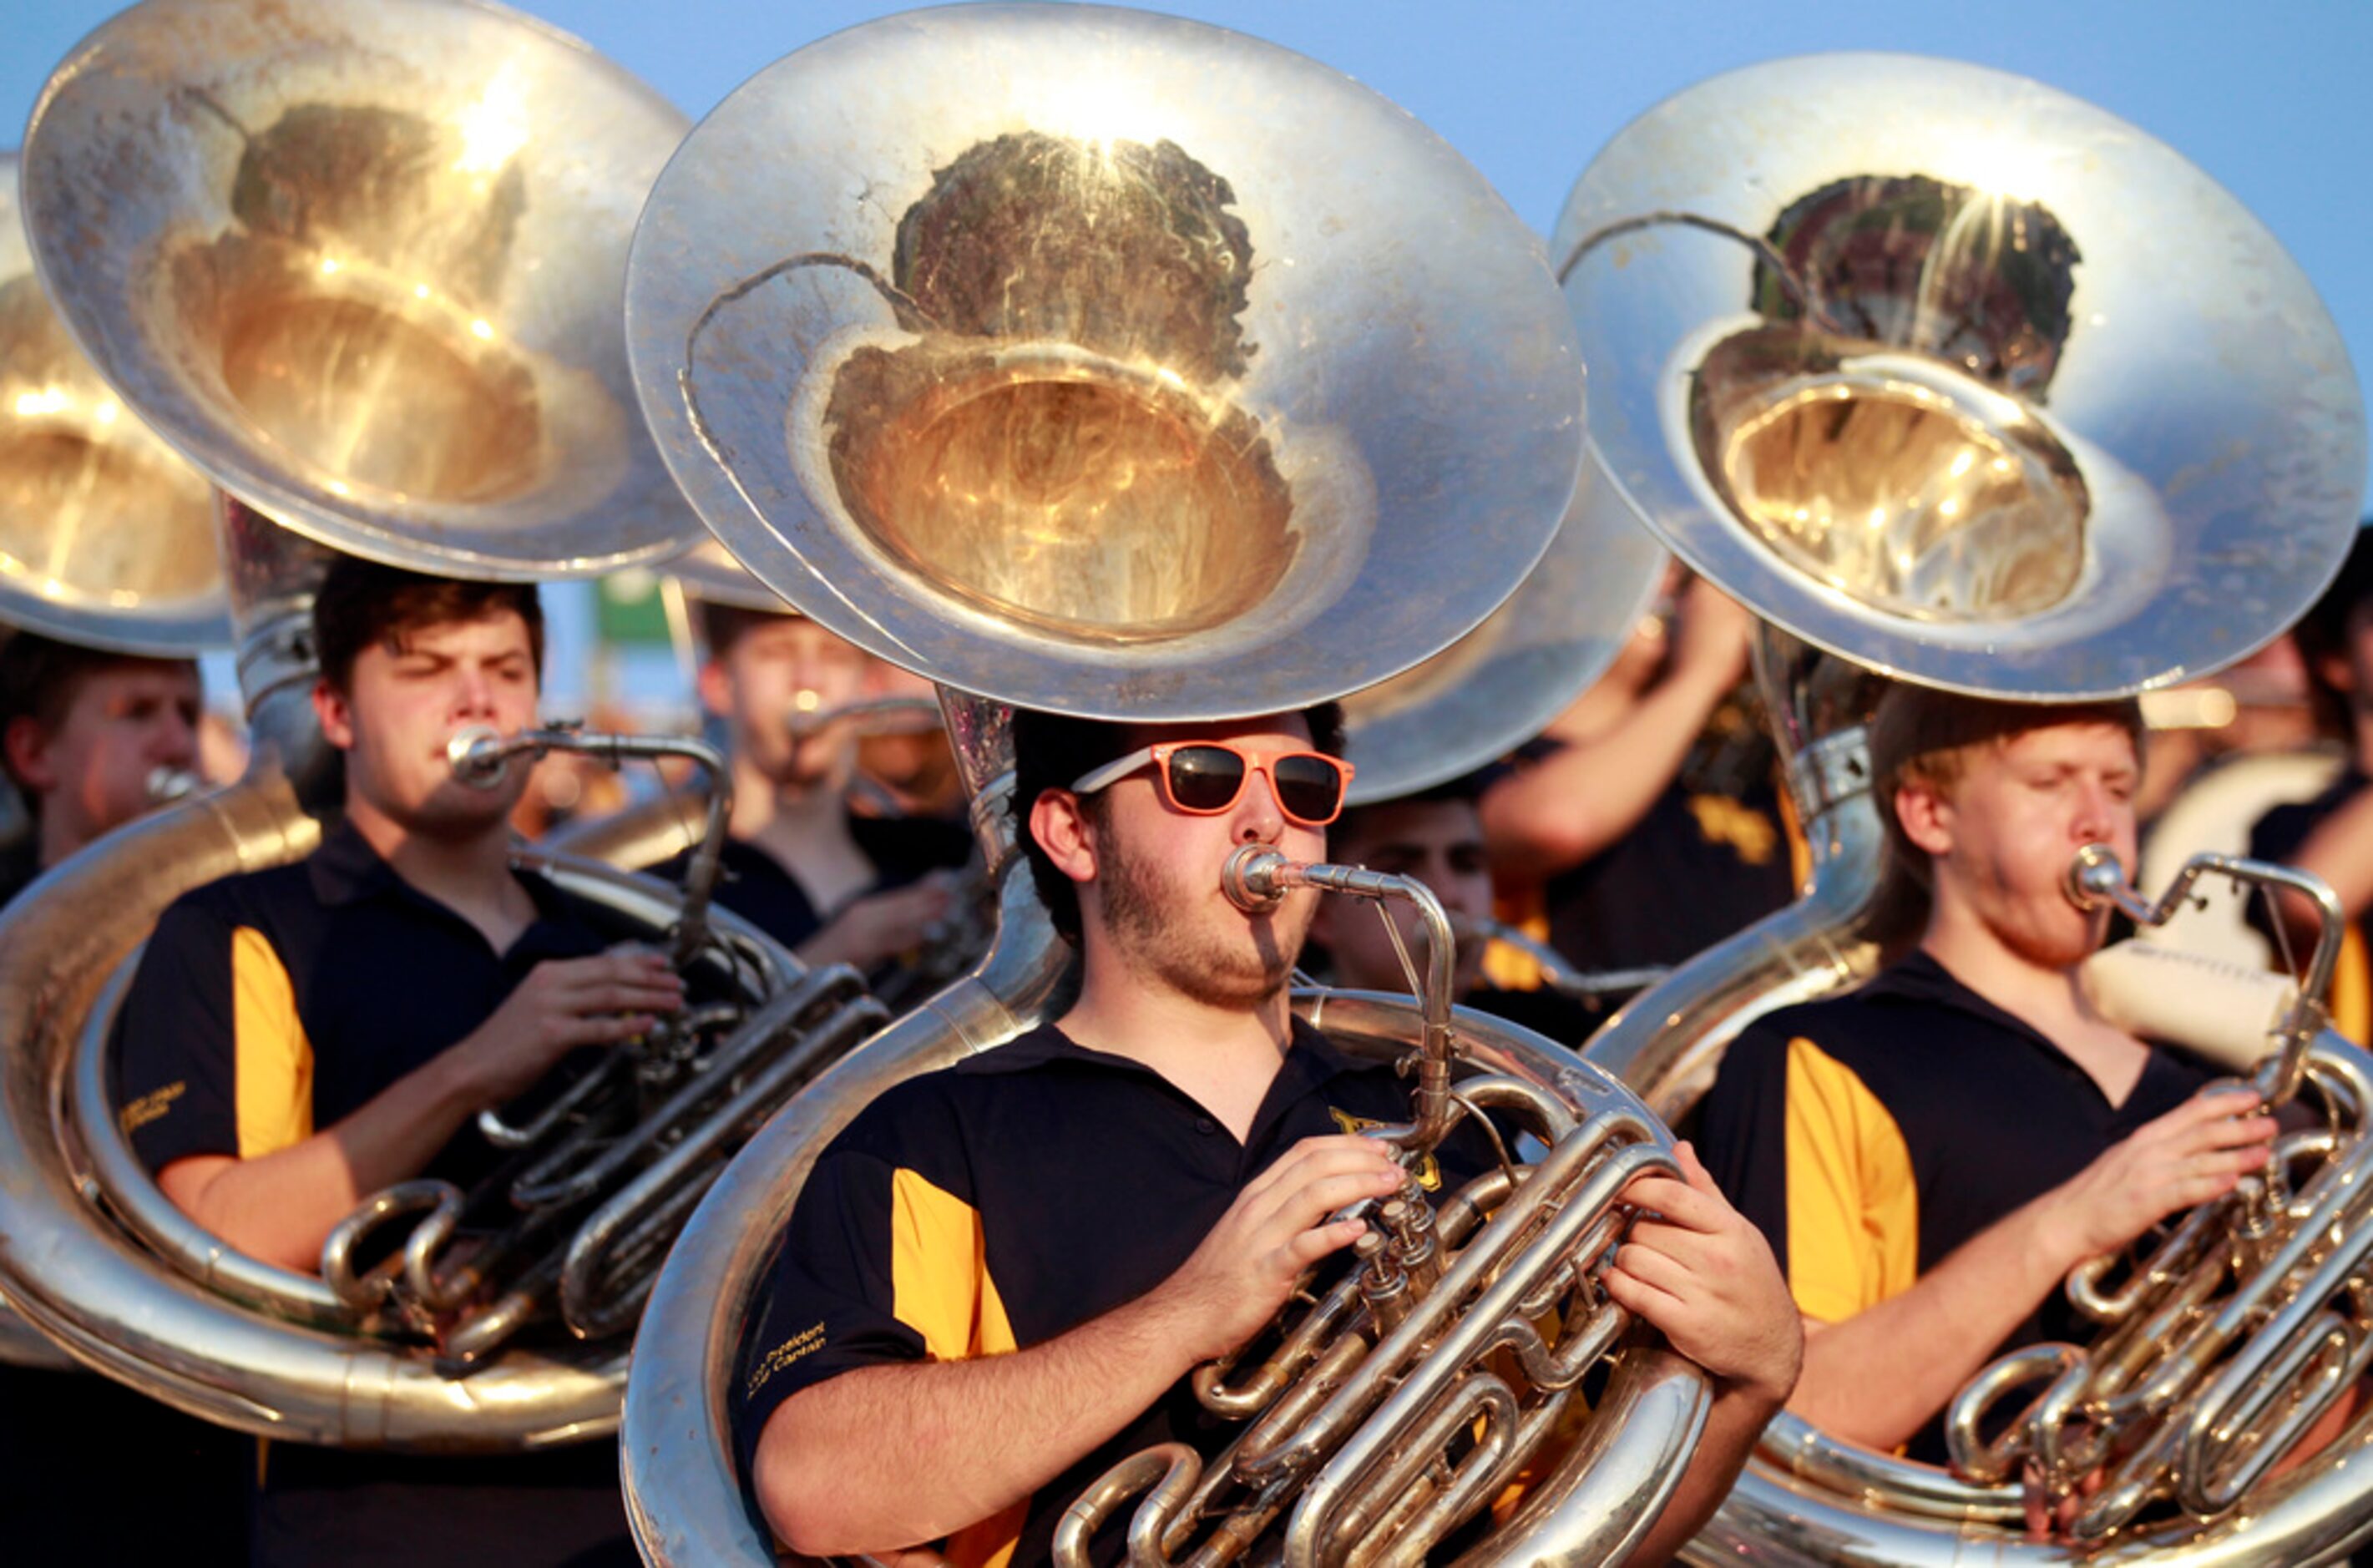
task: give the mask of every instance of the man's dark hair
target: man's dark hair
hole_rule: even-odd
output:
[[[2347,655],[2349,620],[2359,606],[2373,601],[2373,519],[2367,519],[2359,528],[2336,578],[2292,630],[2304,666],[2312,707],[2320,730],[2345,738],[2352,734],[2349,700],[2332,686],[2321,668],[2329,658]]]
[[[1039,797],[1048,790],[1066,790],[1079,778],[1143,745],[1150,727],[1072,717],[1018,708],[1011,725],[1016,782],[1009,812],[1015,838],[1027,858],[1035,888],[1059,935],[1075,946],[1080,942],[1081,915],[1075,885],[1052,861],[1030,830],[1030,813]],[[1343,755],[1343,721],[1340,705],[1330,700],[1302,710],[1315,750],[1334,757]],[[1081,802],[1091,820],[1100,821],[1106,803],[1100,794]]]
[[[96,674],[117,668],[193,670],[192,661],[153,658],[86,647],[20,630],[0,640],[0,737],[19,719],[29,718],[45,732],[55,732],[63,724],[86,683]],[[29,811],[39,809],[29,787],[8,767],[8,778],[26,794]],[[5,747],[0,747],[0,767],[6,767]]]
[[[507,611],[516,612],[527,625],[532,661],[541,676],[544,645],[544,619],[536,587],[531,583],[474,581],[431,576],[342,555],[332,563],[317,595],[313,611],[313,629],[320,671],[333,689],[348,690],[355,662],[362,650],[376,645],[401,650],[409,634],[435,626],[482,620]]]
[[[736,643],[753,631],[798,617],[798,613],[787,605],[777,610],[765,610],[695,598],[691,602],[707,659],[722,660]]]

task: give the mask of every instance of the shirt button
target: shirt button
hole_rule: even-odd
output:
[[[1195,1126],[1198,1132],[1206,1135],[1213,1133],[1217,1130],[1217,1124],[1210,1117],[1198,1117]]]

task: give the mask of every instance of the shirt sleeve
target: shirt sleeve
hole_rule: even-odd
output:
[[[1918,1191],[1907,1145],[1892,1114],[1854,1071],[1801,1032],[1759,1024],[1744,1034],[1727,1054],[1702,1123],[1709,1172],[1730,1199],[1770,1239],[1801,1313],[1820,1323],[1841,1322],[1911,1287],[1918,1272]]]
[[[737,1387],[734,1429],[746,1472],[767,1419],[790,1396],[854,1368],[879,1364],[971,1358],[1017,1348],[1001,1299],[987,1270],[984,1232],[964,1182],[938,1167],[952,1142],[918,1132],[937,1121],[915,1095],[876,1102],[818,1162],[797,1201],[779,1253],[761,1293]],[[900,1146],[918,1139],[941,1144],[920,1159],[901,1158]]]
[[[310,1134],[312,1061],[287,972],[265,936],[211,907],[183,900],[166,909],[146,946],[116,1023],[116,1099],[120,1122],[138,1156],[152,1173],[184,1157],[214,1153],[249,1159],[289,1145]]]

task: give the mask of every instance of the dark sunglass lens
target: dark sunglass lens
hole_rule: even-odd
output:
[[[1213,812],[1225,809],[1237,796],[1245,777],[1245,763],[1234,753],[1216,746],[1186,746],[1170,754],[1168,777],[1173,799],[1180,808],[1190,811]]]
[[[1343,785],[1340,769],[1329,759],[1315,756],[1292,756],[1279,759],[1273,772],[1280,806],[1291,815],[1310,822],[1321,822],[1334,815],[1339,806]]]

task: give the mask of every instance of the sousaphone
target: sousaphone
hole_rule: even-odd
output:
[[[622,1433],[631,1518],[649,1561],[682,1564],[773,1562],[724,1440],[726,1401],[760,1271],[815,1154],[874,1093],[905,1077],[998,1046],[1039,1020],[1066,962],[1006,831],[1005,702],[1115,720],[1190,721],[1289,709],[1374,683],[1443,649],[1504,599],[1546,546],[1575,484],[1581,373],[1537,243],[1451,149],[1355,83],[1279,49],[1188,22],[1095,6],[964,6],[892,17],[813,44],[754,77],[695,130],[656,188],[637,232],[627,290],[631,345],[647,415],[702,518],[755,578],[843,638],[940,683],[982,837],[1003,891],[999,937],[979,967],[859,1049],[786,1108],[727,1170],[679,1240],[646,1316]],[[1692,1446],[1706,1397],[1695,1370],[1644,1344],[1617,1371],[1592,1451],[1610,1462],[1538,1488],[1520,1537],[1584,1557],[1620,1556],[1648,1526]],[[1310,1003],[1360,1048],[1403,1055],[1417,1031],[1407,1001],[1339,997]],[[1573,1059],[1530,1037],[1491,1036],[1482,1052],[1550,1097]],[[1669,1156],[1643,1117],[1636,1158]]]
[[[1771,622],[1758,660],[1816,867],[1801,901],[1695,959],[1611,1022],[1586,1053],[1675,1117],[1703,1094],[1725,1043],[1757,1013],[1841,989],[1876,965],[1867,930],[1881,840],[1861,730],[1872,696],[1864,672],[2005,699],[2078,700],[2154,690],[2241,658],[2283,631],[2337,570],[2355,524],[2367,448],[2362,401],[2336,330],[2298,268],[2239,204],[2167,147],[2100,111],[2031,82],[1971,66],[1892,56],[1837,55],[1762,64],[1696,87],[1651,110],[1599,154],[1576,184],[1553,240],[1590,370],[1589,439],[1607,486],[1694,568]],[[1976,1484],[1847,1445],[1783,1414],[1713,1525],[1689,1550],[1693,1561],[1853,1563],[2303,1562],[2341,1551],[2373,1521],[2351,1469],[2373,1436],[2367,1423],[2215,1520],[2157,1516],[2081,1546],[2024,1539],[2016,1485]]]
[[[0,923],[0,1007],[10,1050],[0,1074],[0,1293],[79,1360],[195,1415],[277,1437],[365,1446],[509,1450],[598,1433],[614,1420],[624,1352],[508,1357],[463,1381],[440,1376],[424,1353],[352,1332],[356,1314],[321,1282],[231,1254],[162,1199],[114,1128],[99,1053],[131,958],[165,903],[197,883],[302,856],[318,839],[317,810],[336,801],[306,694],[313,674],[306,606],[329,546],[451,576],[527,579],[587,575],[681,550],[697,531],[642,427],[629,386],[617,299],[632,219],[684,122],[648,88],[567,37],[504,11],[459,0],[150,0],[102,25],[53,74],[32,117],[23,158],[24,209],[42,283],[113,397],[216,485],[256,758],[246,778],[146,820],[60,868]],[[664,893],[594,871],[565,880],[639,930],[665,930],[676,906]]]
[[[175,659],[229,645],[230,629],[209,483],[157,439],[110,389],[75,343],[35,276],[18,200],[18,158],[0,153],[0,624],[67,642],[139,656]],[[0,1307],[0,1359],[42,1364],[63,1362],[55,1348]]]

